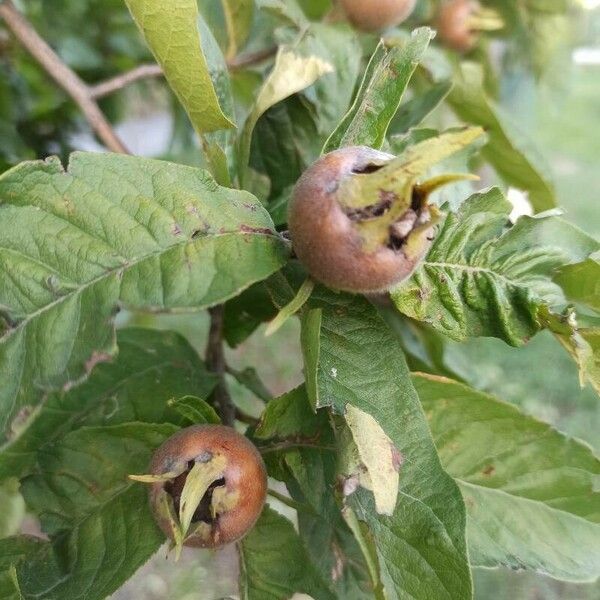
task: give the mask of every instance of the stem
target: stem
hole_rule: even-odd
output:
[[[212,394],[213,400],[217,407],[223,423],[229,426],[233,426],[235,421],[236,413],[235,406],[230,396],[225,380],[226,366],[223,343],[223,327],[224,307],[220,305],[209,309],[210,321],[210,327],[206,352],[206,363],[209,370],[216,374],[219,380]]]
[[[235,419],[239,421],[248,425],[254,426],[258,424],[259,421],[260,420],[236,408],[235,413]]]
[[[269,488],[267,492],[269,496],[273,497],[285,505],[299,512],[306,512],[310,513],[315,514],[315,511],[309,506],[296,501],[291,498],[274,490]]]
[[[88,86],[66,65],[52,49],[39,35],[28,21],[16,8],[11,0],[5,0],[0,6],[0,16],[5,22],[8,28],[19,42],[33,57],[64,91],[74,100],[81,110],[92,128],[108,149],[114,152],[127,154],[128,151],[113,129],[95,101]]]
[[[132,83],[141,79],[163,76],[163,71],[160,65],[156,64],[149,64],[139,66],[127,72],[90,87],[89,91],[92,98],[96,99],[104,97],[122,89]]]
[[[303,283],[294,299],[289,304],[282,308],[275,318],[269,323],[265,331],[265,336],[270,336],[280,329],[288,319],[299,311],[309,299],[316,283],[309,277]]]
[[[272,47],[255,52],[236,57],[228,61],[227,65],[230,70],[237,70],[260,63],[276,55],[277,51],[277,47]]]

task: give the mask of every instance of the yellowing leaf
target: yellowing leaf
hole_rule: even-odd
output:
[[[381,514],[392,515],[396,504],[399,486],[399,478],[398,474],[401,458],[400,454],[393,443],[373,417],[349,403],[346,407],[345,418],[357,447],[360,459],[366,468],[366,473],[361,478],[361,485],[373,491],[377,512]]]
[[[248,164],[252,133],[259,118],[272,106],[292,95],[310,86],[322,75],[332,72],[333,68],[329,63],[315,56],[304,57],[283,46],[278,52],[273,69],[260,90],[254,105],[247,119],[242,132],[239,149],[239,170],[242,181]]]

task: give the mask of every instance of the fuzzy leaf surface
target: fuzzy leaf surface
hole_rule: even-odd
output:
[[[179,422],[177,407],[171,407],[171,398],[183,399],[191,394],[199,398],[208,398],[217,380],[205,367],[194,350],[182,337],[174,333],[147,329],[130,328],[118,331],[119,353],[113,361],[97,365],[87,382],[70,390],[50,393],[40,409],[37,419],[0,453],[0,477],[4,478],[11,475],[24,476],[34,467],[36,454],[46,445],[52,443],[70,431],[85,426],[113,425],[132,421],[145,422]]]
[[[198,22],[199,14],[196,0],[176,0],[167,3],[160,0],[126,0],[127,5],[147,44],[161,66],[168,82],[187,112],[194,127],[199,134],[234,127],[234,125],[222,111],[211,79],[207,62],[202,51]]]
[[[108,360],[116,351],[113,317],[119,306],[152,311],[194,310],[220,303],[277,270],[286,259],[286,245],[273,230],[269,215],[251,194],[219,187],[205,171],[158,161],[113,155],[75,153],[66,171],[55,157],[44,162],[23,163],[0,177],[0,381],[0,422],[6,437],[14,441],[46,394],[81,380],[97,363]]]
[[[129,481],[127,474],[146,471],[152,453],[165,439],[177,430],[175,425],[128,423],[107,427],[85,427],[69,433],[58,441],[49,445],[38,457],[39,472],[23,480],[23,493],[29,507],[40,519],[44,531],[50,535],[51,541],[30,552],[16,565],[16,575],[22,599],[38,598],[59,598],[101,600],[120,587],[157,550],[164,540],[150,513],[146,485]]]
[[[334,600],[334,596],[311,563],[310,558],[291,522],[270,508],[266,507],[254,528],[250,532],[238,545],[240,556],[240,596],[242,600],[286,600],[298,592],[306,593],[316,600]]]
[[[349,500],[361,519],[367,522],[373,534],[381,568],[381,576],[390,598],[441,599],[453,600],[471,598],[471,580],[466,554],[465,527],[465,510],[458,487],[442,469],[427,427],[426,421],[410,378],[400,343],[370,304],[361,298],[327,292],[319,288],[321,293],[314,293],[314,304],[322,308],[317,351],[308,352],[317,359],[305,365],[306,370],[315,369],[317,398],[311,399],[317,407],[328,406],[343,414],[346,405],[351,404],[374,418],[399,451],[401,459],[399,493],[393,517],[377,515],[372,495],[361,490],[350,496]]]

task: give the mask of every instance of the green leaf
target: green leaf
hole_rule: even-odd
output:
[[[273,69],[261,87],[252,109],[247,118],[240,136],[238,155],[238,170],[240,179],[243,183],[249,159],[252,133],[258,120],[270,107],[313,84],[321,76],[332,71],[332,66],[328,63],[315,56],[306,58],[291,49],[281,46],[278,52]]]
[[[467,505],[469,553],[472,565],[489,567],[501,565],[535,570],[556,578],[577,581],[593,581],[600,573],[600,461],[584,443],[567,437],[545,424],[522,414],[516,407],[446,378],[416,374],[413,380],[428,418],[437,448],[445,468],[459,483]]]
[[[25,515],[25,506],[23,498],[19,490],[19,481],[15,478],[9,478],[0,484],[0,506],[2,506],[2,513],[0,516],[0,539],[14,535],[20,531],[21,525]]]
[[[202,48],[211,80],[220,106],[227,115],[234,115],[234,104],[228,66],[216,39],[203,18],[198,16],[198,28],[200,33]],[[233,145],[234,135],[230,129],[204,133],[200,138],[205,155],[212,174],[220,185],[231,187],[231,179],[235,172],[233,161]]]
[[[448,99],[458,116],[466,122],[482,126],[489,134],[489,142],[482,150],[484,158],[491,163],[499,175],[509,184],[528,192],[528,198],[537,213],[557,206],[554,187],[545,172],[546,168],[538,166],[539,158],[529,142],[525,140],[523,134],[517,131],[507,115],[486,94],[483,87],[483,72],[481,67],[475,63],[463,62],[457,75],[454,80],[454,87]]]
[[[21,535],[12,537],[0,539],[0,597],[3,600],[23,600],[23,596],[19,593],[18,584],[16,580],[16,565],[27,556],[35,554],[38,550],[47,546],[47,542],[39,538],[30,536]]]
[[[555,278],[555,282],[560,285],[568,299],[586,305],[600,313],[600,263],[597,259],[591,258],[583,262],[561,268]]]
[[[548,328],[577,364],[579,371],[579,384],[583,388],[587,380],[600,394],[600,329],[596,328],[588,329],[579,327],[576,312],[570,307],[560,315],[547,309],[541,311],[540,318],[543,325]]]
[[[295,0],[256,0],[257,5],[260,9],[268,12],[287,24],[292,25],[300,29],[304,27],[308,26],[308,20],[300,7]]]
[[[0,454],[0,477],[26,474],[32,469],[36,453],[74,429],[85,426],[111,425],[133,421],[154,422],[170,421],[176,423],[179,419],[176,412],[168,408],[172,397],[180,397],[192,394],[201,398],[208,398],[216,382],[215,376],[206,370],[196,353],[184,339],[177,334],[146,329],[125,329],[118,332],[119,353],[113,362],[99,364],[85,383],[70,390],[50,393],[38,410],[37,416],[19,436],[10,440]]]
[[[243,47],[248,38],[252,24],[254,12],[254,0],[223,0],[222,4],[224,13],[228,37],[228,42],[227,57],[230,59],[234,58]]]
[[[210,77],[208,66],[202,51],[198,26],[199,13],[196,0],[179,0],[176,4],[166,3],[161,0],[125,0],[134,19],[152,52],[163,69],[166,79],[186,110],[196,131],[202,133],[230,128],[235,126],[222,111]]]
[[[309,403],[304,386],[300,386],[278,398],[271,400],[267,406],[254,433],[255,437],[259,439],[280,438],[292,437],[300,435],[311,437],[318,433],[318,423]]]
[[[556,217],[522,218],[510,230],[506,228],[511,207],[497,188],[474,196],[463,204],[458,212],[448,215],[427,257],[411,278],[392,291],[392,298],[398,309],[409,317],[426,322],[439,331],[456,340],[463,340],[470,336],[494,336],[516,346],[523,344],[542,327],[537,314],[542,306],[564,304],[561,289],[551,281],[554,270],[561,266],[582,260],[597,248],[597,243],[575,227]]]
[[[453,84],[451,80],[444,80],[435,83],[423,92],[417,92],[410,100],[400,107],[395,116],[390,127],[394,133],[400,133],[407,132],[412,128],[421,124],[424,119],[440,105],[450,92]]]
[[[287,254],[285,242],[272,230],[272,221],[260,204],[251,194],[219,187],[204,171],[162,162],[125,156],[75,153],[66,172],[57,159],[22,164],[0,177],[0,258],[0,314],[8,326],[0,330],[0,379],[10,383],[0,388],[0,418],[5,432],[12,430],[13,437],[39,403],[42,394],[83,378],[97,363],[110,358],[115,352],[113,316],[118,306],[155,311],[192,310],[220,303],[279,269]]]
[[[272,107],[258,120],[253,138],[251,159],[252,165],[264,172],[270,178],[271,190],[268,199],[268,209],[275,223],[281,225],[287,221],[287,205],[295,183],[304,171],[319,157],[323,141],[317,129],[316,117],[307,100],[302,96],[294,96]]]
[[[399,497],[393,517],[378,515],[369,492],[357,492],[348,498],[360,518],[367,522],[374,536],[386,591],[390,598],[410,597],[417,599],[445,598],[455,600],[471,597],[471,583],[466,553],[465,530],[465,509],[457,486],[441,467],[416,392],[412,386],[400,344],[368,302],[361,298],[327,292],[319,288],[321,295],[315,291],[314,302],[322,308],[320,335],[320,348],[317,359],[317,406],[329,406],[341,413],[349,403],[374,418],[400,452],[403,463],[400,473]]]
[[[274,317],[277,311],[272,302],[265,285],[261,282],[253,285],[225,304],[224,317],[224,336],[229,346],[235,348],[243,342],[264,322],[268,321]]]
[[[38,473],[23,480],[23,492],[29,508],[39,516],[44,530],[51,536],[51,543],[45,544],[17,565],[16,572],[23,599],[44,597],[95,600],[103,599],[121,586],[159,547],[164,540],[150,513],[146,486],[128,480],[127,474],[146,471],[152,451],[177,430],[174,426],[134,423],[108,427],[90,427],[71,432],[38,454]]]
[[[204,423],[219,424],[221,421],[214,408],[202,399],[194,396],[187,395],[181,398],[168,400],[168,406],[181,414],[186,420],[192,424],[200,424]]]
[[[434,35],[430,28],[422,28],[414,31],[407,44],[386,50],[382,41],[377,48],[370,61],[353,105],[326,142],[323,151],[325,153],[344,146],[363,145],[379,148],[383,145],[387,130],[399,106],[406,88],[418,64]]]
[[[240,596],[242,600],[286,600],[298,592],[306,593],[316,600],[331,600],[335,598],[312,564],[309,556],[291,522],[271,509],[267,507],[254,528],[238,545],[240,557]]]

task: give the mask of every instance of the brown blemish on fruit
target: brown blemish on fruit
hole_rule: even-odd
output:
[[[488,465],[482,472],[482,474],[486,476],[490,476],[494,475],[495,471],[495,467],[492,465]]]

